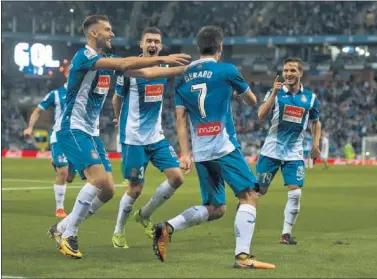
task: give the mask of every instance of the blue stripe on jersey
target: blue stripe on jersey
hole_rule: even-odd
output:
[[[164,138],[163,131],[161,125],[161,115],[163,94],[166,94],[167,83],[167,79],[149,80],[138,78],[125,78],[124,85],[123,95],[126,98],[122,106],[122,114],[120,117],[120,141],[123,143],[137,145],[145,145],[157,142]]]
[[[315,95],[307,89],[302,88],[296,95],[291,94],[286,88],[279,91],[275,100],[274,108],[272,112],[271,125],[268,135],[260,153],[265,156],[281,160],[302,160],[303,150],[303,145],[304,133],[307,127],[309,119],[318,119],[319,115],[318,101]]]

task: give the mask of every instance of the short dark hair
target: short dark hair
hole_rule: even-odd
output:
[[[161,35],[162,38],[163,34],[160,29],[159,29],[156,27],[146,27],[142,32],[141,39],[143,39],[144,35],[148,33],[154,34],[158,34]]]
[[[283,65],[287,64],[288,63],[297,63],[298,65],[298,69],[301,71],[303,71],[303,68],[304,64],[302,60],[300,58],[296,57],[292,57],[285,59],[283,63]]]
[[[99,21],[103,21],[110,22],[109,18],[105,15],[101,15],[95,14],[96,15],[91,15],[85,18],[84,23],[83,21],[82,27],[84,34],[87,35],[88,29],[93,25],[99,22]]]
[[[199,49],[200,54],[205,55],[213,55],[219,51],[217,50],[219,50],[224,37],[224,34],[222,28],[218,26],[214,26],[212,25],[210,26],[205,26],[201,28],[196,37],[196,42]]]

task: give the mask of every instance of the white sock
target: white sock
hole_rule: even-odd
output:
[[[284,222],[282,234],[287,234],[285,233],[291,234],[293,225],[295,224],[300,208],[301,189],[296,189],[288,192],[288,200],[285,208],[284,215]]]
[[[85,217],[87,218],[94,214],[98,211],[98,209],[104,205],[104,202],[101,201],[98,197],[99,196],[95,196],[93,200],[92,201],[91,207],[90,208],[88,212],[88,215]]]
[[[165,180],[165,181],[161,183],[150,200],[149,200],[145,206],[141,208],[141,212],[140,214],[142,217],[147,219],[150,218],[154,211],[173,195],[176,190],[171,186],[167,180]]]
[[[309,168],[313,168],[313,159],[311,158],[309,158]]]
[[[209,215],[207,208],[204,206],[200,205],[198,206],[194,206],[188,209],[187,209],[179,215],[172,219],[168,220],[168,223],[173,227],[174,231],[174,232],[186,229],[193,226],[198,225],[204,222],[208,221]]]
[[[86,183],[79,193],[75,202],[75,204],[69,217],[67,220],[67,224],[66,229],[63,234],[63,237],[66,238],[70,236],[76,235],[78,230],[78,226],[81,224],[88,214],[88,212],[91,207],[93,199],[97,196],[97,188],[93,185],[89,183]]]
[[[86,219],[88,218],[97,212],[98,210],[104,203],[98,199],[97,195],[92,201],[92,203],[91,207],[88,212],[88,213],[85,218]],[[68,219],[71,214],[68,214],[64,219],[59,222],[57,226],[57,229],[61,234],[62,232],[63,234],[67,227]]]
[[[234,226],[236,238],[236,243],[235,254],[236,256],[241,253],[244,253],[250,255],[250,247],[252,239],[255,226],[256,216],[256,208],[249,204],[241,204],[236,214]]]
[[[305,168],[308,168],[308,160],[306,157],[304,160]]]
[[[59,209],[64,208],[64,202],[66,189],[66,185],[62,185],[54,184],[55,199],[56,203],[56,209]]]
[[[135,199],[131,197],[126,194],[124,194],[121,200],[119,205],[119,209],[117,218],[117,222],[115,227],[114,234],[118,233],[122,233],[124,230],[124,228],[128,218],[132,211],[134,203],[135,203]]]

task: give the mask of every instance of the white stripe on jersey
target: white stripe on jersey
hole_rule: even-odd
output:
[[[61,117],[63,110],[62,112],[62,107],[61,105],[59,91],[55,90],[54,92],[55,104],[55,111],[54,120],[55,122]]]
[[[125,143],[128,144],[132,144],[133,142],[137,142],[141,141],[138,131],[140,127],[140,118],[139,97],[138,90],[135,78],[130,78],[129,95],[128,113],[127,117],[126,128],[126,138]]]
[[[162,103],[158,113],[158,118],[150,119],[150,124],[155,123],[154,127],[141,127],[141,119],[139,98],[140,96],[139,92],[136,78],[130,78],[128,112],[126,124],[125,131],[126,138],[124,144],[141,145],[146,145],[155,143],[165,138],[165,137],[162,131],[162,118],[161,114],[162,108]]]
[[[74,103],[72,109],[71,117],[70,122],[70,129],[78,129],[86,132],[92,135],[95,131],[94,127],[88,127],[85,122],[85,116],[87,115],[86,106],[89,99],[89,94],[91,87],[91,85],[96,76],[97,70],[92,71],[90,69],[85,76],[78,92]]]
[[[271,120],[271,127],[270,127],[268,136],[266,138],[265,142],[262,147],[261,151],[261,155],[272,158],[276,157],[273,155],[276,154],[276,149],[278,129],[279,119],[279,110],[278,97],[275,97],[275,101],[273,113],[273,116]]]

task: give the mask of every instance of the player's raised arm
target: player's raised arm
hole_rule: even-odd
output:
[[[264,99],[263,103],[260,107],[258,111],[258,118],[259,120],[263,120],[270,112],[275,102],[275,97],[276,99],[277,94],[284,84],[279,81],[279,74],[275,79],[272,91],[267,93]]]
[[[129,77],[138,78],[149,79],[168,78],[175,77],[181,75],[186,70],[187,66],[180,66],[176,67],[167,68],[159,67],[152,67],[136,70],[130,70],[125,72],[125,75]]]
[[[125,71],[134,69],[138,69],[155,66],[160,64],[179,65],[181,66],[189,63],[188,59],[192,58],[190,55],[182,54],[176,54],[174,55],[166,56],[144,57],[138,57],[116,58],[101,58],[97,60],[93,66],[94,69],[112,69],[116,70]]]

